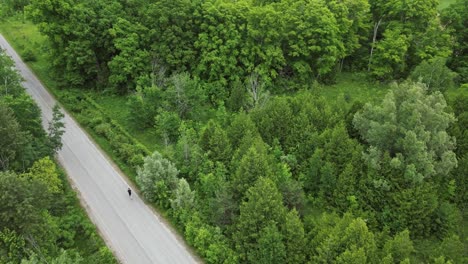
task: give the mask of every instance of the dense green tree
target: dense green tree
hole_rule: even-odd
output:
[[[280,144],[284,144],[289,135],[292,126],[293,116],[292,110],[288,102],[288,98],[275,98],[267,103],[263,108],[256,110],[253,114],[253,119],[264,141],[268,144],[272,145],[274,138],[276,138],[279,140]]]
[[[149,36],[150,46],[144,48],[150,48],[152,54],[150,64],[152,68],[152,73],[155,74],[160,70],[171,73],[192,70],[199,55],[195,47],[199,30],[198,14],[200,7],[200,1],[180,0],[160,0],[149,4],[145,4],[141,11],[142,23],[149,28]]]
[[[250,133],[253,135],[258,134],[258,132],[255,124],[247,113],[243,112],[241,112],[238,114],[233,116],[231,123],[228,130],[227,130],[230,141],[231,142],[233,146],[240,146],[243,138],[245,134]]]
[[[240,215],[235,226],[234,240],[236,244],[236,249],[239,254],[242,261],[251,261],[250,257],[257,249],[257,244],[260,238],[260,234],[263,229],[269,225],[277,223],[281,226],[285,220],[286,210],[282,203],[282,197],[275,185],[274,182],[267,178],[259,178],[255,184],[247,191],[246,200],[240,205]]]
[[[238,257],[234,250],[230,246],[227,238],[221,232],[220,228],[208,225],[202,222],[199,215],[195,213],[185,227],[185,236],[188,242],[198,249],[201,255],[206,259],[207,263],[219,263],[234,264],[239,262]]]
[[[220,124],[213,120],[210,120],[204,128],[202,129],[199,143],[202,148],[207,154],[211,161],[218,161],[226,164],[230,161],[232,152],[231,148],[231,144],[227,135],[226,131],[222,128]]]
[[[199,27],[200,32],[194,46],[199,50],[197,66],[195,70],[197,75],[209,81],[216,82],[225,87],[230,82],[238,80],[239,76],[245,76],[245,69],[241,67],[239,61],[240,53],[244,40],[242,35],[243,31],[242,25],[245,25],[246,18],[245,17],[248,12],[248,4],[244,1],[234,2],[209,0],[203,3],[200,15],[201,19]]]
[[[236,200],[240,199],[244,197],[245,193],[259,178],[263,177],[265,178],[272,177],[272,172],[267,158],[264,154],[260,153],[253,147],[248,150],[248,151],[242,158],[236,170],[232,176],[231,182],[235,191],[235,196]]]
[[[284,230],[283,234],[284,238],[284,243],[286,251],[286,263],[304,263],[306,259],[306,254],[305,245],[307,244],[305,234],[303,223],[302,223],[296,210],[294,209],[287,213],[286,217]]]
[[[10,164],[13,163],[18,156],[22,151],[26,142],[25,141],[29,140],[29,135],[25,133],[21,130],[20,126],[13,115],[13,111],[9,107],[4,104],[0,102],[0,166],[1,170],[6,170],[10,168]]]
[[[0,172],[0,184],[3,190],[0,196],[0,226],[8,229],[31,240],[40,245],[46,245],[56,238],[52,226],[47,226],[54,223],[50,221],[47,211],[50,195],[45,185],[41,182],[34,180],[28,180],[13,173],[5,172]]]
[[[170,200],[171,206],[175,213],[183,224],[188,220],[188,217],[194,208],[195,204],[195,192],[191,190],[189,183],[183,178],[180,178],[177,184],[177,187],[174,192],[174,198]]]
[[[278,77],[280,72],[286,64],[286,60],[282,48],[282,43],[284,42],[285,22],[283,15],[279,10],[275,9],[273,5],[268,5],[264,6],[251,7],[246,17],[246,32],[245,41],[242,46],[242,63],[246,69],[246,74],[251,74],[249,78],[257,77],[262,82],[269,84]],[[254,97],[253,106],[257,105],[255,98],[260,98],[260,96]]]
[[[32,0],[27,10],[30,18],[39,25],[39,30],[48,37],[51,45],[51,63],[55,68],[56,78],[62,81],[62,84],[69,84],[77,86],[93,86],[97,84],[103,84],[107,83],[108,68],[107,64],[110,60],[115,51],[112,45],[112,37],[109,30],[119,15],[123,16],[123,11],[118,1],[109,0],[101,1],[90,1],[80,2],[73,0],[58,0],[44,1]]]
[[[140,187],[145,198],[151,201],[157,202],[164,207],[169,207],[169,200],[172,196],[172,192],[177,189],[177,176],[178,172],[175,166],[168,160],[162,157],[156,150],[151,156],[145,157],[143,166],[137,169],[137,175],[136,180]]]
[[[279,231],[277,226],[273,222],[262,229],[259,234],[258,243],[258,249],[255,251],[250,253],[248,257],[250,263],[254,263],[267,264],[276,262],[280,263],[284,263],[286,258],[286,249],[284,244],[282,235]]]
[[[126,18],[118,18],[109,32],[112,37],[112,41],[117,54],[109,61],[108,65],[110,73],[109,78],[109,83],[115,87],[118,91],[125,92],[133,90],[136,86],[136,82],[141,75],[151,70],[151,64],[150,53],[147,48],[149,42],[147,38],[148,33],[148,29],[138,23],[124,19]]]
[[[41,111],[39,108],[30,96],[23,92],[16,96],[7,95],[2,98],[6,105],[13,110],[15,118],[21,127],[22,131],[27,131],[34,137],[39,139],[45,137],[44,131],[42,127],[41,116]]]
[[[449,61],[450,68],[460,74],[460,83],[466,83],[468,79],[468,58],[467,60],[468,52],[468,6],[465,0],[458,0],[448,8],[442,11],[442,19],[444,23],[448,28],[452,30],[452,36],[455,40],[455,43],[451,59]]]
[[[367,34],[370,28],[370,19],[371,21],[370,6],[368,0],[334,0],[325,2],[336,19],[339,30],[339,35],[342,39],[344,47],[344,51],[342,55],[340,68],[343,67],[344,58],[353,54],[356,50],[360,48],[363,42],[367,40]]]
[[[30,169],[28,173],[25,174],[25,176],[43,184],[43,185],[47,186],[48,192],[53,194],[62,192],[62,182],[59,177],[55,163],[48,157],[45,157],[35,162]]]
[[[375,105],[367,104],[362,111],[355,115],[354,124],[369,145],[363,157],[369,167],[368,176],[370,190],[363,191],[369,193],[364,196],[368,205],[378,212],[382,210],[381,221],[386,223],[395,231],[399,231],[409,228],[413,235],[429,235],[433,215],[438,203],[438,194],[435,188],[443,182],[449,173],[457,164],[454,148],[454,141],[445,131],[454,120],[454,116],[445,112],[446,104],[443,96],[439,93],[428,94],[422,84],[403,84],[396,87],[388,93],[381,105]]]
[[[458,235],[452,234],[453,235],[449,235],[442,240],[442,242],[439,247],[436,254],[437,254],[438,252],[439,256],[444,256],[447,261],[451,261],[453,263],[465,263],[468,259],[468,257],[466,253],[466,246],[463,244]]]
[[[59,151],[62,147],[62,137],[65,132],[65,125],[63,121],[64,115],[61,111],[59,106],[60,105],[56,104],[53,108],[52,116],[52,120],[49,122],[48,135],[52,150],[55,152]]]
[[[370,64],[370,68],[374,77],[381,79],[389,79],[395,76],[401,75],[405,70],[407,66],[405,60],[409,46],[409,40],[407,35],[405,34],[396,26],[394,29],[390,28],[383,33],[384,38],[376,43],[375,44],[375,53]]]
[[[391,258],[395,263],[400,263],[406,259],[410,258],[410,256],[414,251],[413,243],[410,238],[408,229],[398,233],[393,238],[386,241],[383,249],[383,253],[387,258]]]
[[[437,16],[437,7],[440,1],[434,0],[421,0],[409,1],[393,0],[389,1],[375,0],[370,0],[371,10],[373,15],[374,25],[374,29],[369,60],[369,69],[376,78],[383,79],[399,78],[405,77],[411,68],[421,63],[422,60],[429,60],[435,57],[446,57],[450,55],[450,50],[451,42],[448,33],[442,26]]]
[[[310,235],[311,239],[310,249],[311,251],[311,259],[313,262],[324,263],[332,262],[343,263],[374,263],[376,259],[376,243],[374,234],[369,230],[364,220],[360,218],[353,218],[350,214],[345,214],[341,219],[335,215],[330,215],[324,214],[316,222],[313,230]]]
[[[283,52],[288,62],[288,66],[298,78],[305,80],[309,80],[315,77],[329,73],[339,58],[343,57],[344,51],[343,43],[339,36],[340,30],[333,14],[322,1],[307,1],[287,0],[276,6],[283,12],[286,27],[285,42],[283,45]]]

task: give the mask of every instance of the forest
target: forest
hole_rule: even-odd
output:
[[[60,101],[90,133],[138,186],[145,199],[166,216],[206,263],[468,263],[467,223],[468,127],[468,1],[406,0],[139,0],[7,0],[2,2],[0,13],[10,23],[25,24],[39,31],[43,38],[33,41],[10,37],[18,46],[22,57],[37,70]],[[20,113],[21,104],[34,104],[21,90],[1,85],[5,89],[0,98],[0,132],[13,139],[0,135],[0,144],[22,143],[0,146],[0,181],[14,182],[36,195],[29,183],[54,174],[35,172],[52,161],[42,159],[56,150],[52,131],[49,137],[40,128],[39,113]],[[0,232],[0,257],[16,256],[6,262],[19,263],[24,253],[5,243],[30,243],[31,234],[19,223]],[[45,202],[34,219],[53,228],[56,217],[50,202]],[[344,78],[351,80],[340,95],[331,92]],[[5,80],[17,75],[0,67],[0,81]],[[0,32],[5,34],[12,30],[5,21],[0,23]],[[0,227],[11,213],[1,209]],[[60,247],[66,249],[74,246],[72,237]],[[45,187],[53,191],[54,186],[34,184],[34,188]],[[58,249],[54,248],[49,255],[58,256]],[[2,63],[11,63],[2,55]]]
[[[76,195],[70,186],[63,171],[57,165],[53,157],[61,147],[61,138],[64,124],[61,120],[63,116],[58,107],[54,107],[53,120],[49,123],[47,132],[43,129],[40,109],[21,85],[21,78],[13,68],[13,61],[0,48],[0,78],[3,82],[0,97],[0,185],[2,189],[0,196],[0,263],[10,264],[19,263],[25,264],[46,263],[60,264],[67,263],[115,263],[114,257],[104,244],[78,202]]]

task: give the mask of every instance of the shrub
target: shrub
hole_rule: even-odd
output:
[[[23,51],[22,56],[23,60],[26,62],[35,62],[37,59],[35,54],[33,53],[31,49],[27,48]]]

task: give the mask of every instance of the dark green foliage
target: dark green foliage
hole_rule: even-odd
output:
[[[465,0],[457,0],[456,2],[442,12],[442,19],[444,23],[448,28],[452,30],[452,35],[455,40],[454,48],[451,59],[449,60],[449,64],[450,68],[460,74],[460,83],[466,83],[468,79],[468,62],[467,58],[468,54],[468,6]]]
[[[0,185],[2,189],[0,200],[0,263],[37,263],[41,262],[56,263],[63,263],[67,261],[89,263],[115,263],[115,259],[96,234],[94,227],[80,208],[78,202],[63,173],[57,170],[57,165],[46,155],[52,155],[60,143],[60,137],[63,132],[62,115],[55,106],[52,124],[52,136],[56,139],[53,143],[42,127],[41,114],[38,107],[19,84],[19,76],[10,67],[12,61],[1,53],[0,58],[0,68],[4,70],[0,74],[0,79],[4,77],[12,82],[6,82],[9,89],[0,95],[0,134],[1,142],[0,153],[2,164],[0,175]],[[6,168],[11,172],[3,172]]]
[[[287,213],[285,223],[284,239],[284,243],[286,250],[286,263],[304,263],[306,259],[306,248],[303,246],[307,244],[305,234],[303,223],[302,223],[296,210],[293,210]]]
[[[51,147],[55,152],[59,151],[62,147],[62,143],[61,138],[65,131],[64,127],[65,127],[63,120],[64,116],[64,114],[62,113],[58,104],[56,104],[53,108],[52,119],[50,123],[49,124],[49,139],[51,146]]]
[[[460,233],[460,215],[466,206],[467,143],[466,100],[461,97],[452,103],[455,117],[445,112],[446,104],[439,92],[447,88],[454,77],[444,64],[461,76],[455,82],[464,80],[466,5],[464,0],[443,12],[441,23],[438,15],[437,0],[339,0],[228,1],[222,0],[196,1],[181,0],[139,1],[38,1],[34,0],[29,10],[31,16],[49,38],[53,63],[60,78],[69,85],[90,87],[109,84],[110,92],[131,93],[128,101],[129,115],[118,121],[131,131],[130,135],[87,95],[79,94],[66,100],[79,120],[108,142],[117,159],[133,169],[143,165],[139,178],[144,174],[149,180],[137,180],[149,200],[157,202],[185,233],[187,240],[208,263],[303,263],[307,262],[364,263],[398,263],[442,261],[463,262],[458,250],[463,239],[447,238],[454,233]],[[353,100],[375,101],[370,93],[361,99],[352,86],[336,97],[336,102],[319,97],[317,93],[329,93],[319,82],[332,82],[341,70],[354,72],[353,78],[378,80],[407,79],[424,82],[432,94],[417,85],[403,84],[389,94],[380,106],[364,105]],[[12,110],[20,131],[36,135],[36,118],[26,122],[24,117],[40,116],[33,110],[27,113],[28,100],[18,96],[16,87],[20,80],[0,75],[3,99]],[[150,153],[134,139],[134,135],[155,138],[159,146],[147,146],[163,151],[152,164],[154,168],[172,173],[150,173],[142,158]],[[40,151],[30,152],[36,142],[16,152],[21,159],[33,161]],[[74,235],[72,230],[61,237],[64,244],[72,244]],[[21,244],[14,234],[7,233],[14,243]],[[341,215],[322,214],[324,209]],[[435,253],[438,246],[446,254]],[[369,74],[355,72],[367,69]]]
[[[13,111],[9,107],[4,104],[0,102],[0,160],[1,170],[7,170],[10,168],[10,164],[14,162],[18,157],[23,150],[26,143],[28,139],[28,135],[20,130],[20,126],[13,115]]]
[[[200,143],[201,148],[205,151],[209,158],[214,161],[218,161],[227,164],[230,160],[232,151],[228,136],[224,129],[214,120],[210,120],[206,126],[202,129],[200,139]]]
[[[275,185],[270,179],[262,177],[258,179],[254,185],[247,192],[245,201],[240,205],[240,214],[236,226],[236,231],[234,235],[234,240],[236,243],[236,248],[242,261],[247,261],[254,262],[257,253],[256,249],[256,245],[261,238],[261,233],[269,226],[277,224],[283,224],[285,220],[286,210],[282,203],[282,197]]]
[[[50,197],[45,185],[36,181],[30,181],[13,173],[1,172],[0,177],[1,185],[3,190],[1,195],[0,226],[16,232],[25,236],[31,236],[38,241],[51,239],[46,237],[47,233],[44,233],[48,224],[46,219],[41,215],[47,210]]]

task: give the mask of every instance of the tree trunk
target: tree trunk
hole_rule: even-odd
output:
[[[380,18],[378,22],[376,23],[375,23],[374,27],[373,40],[372,42],[370,54],[368,66],[368,71],[370,71],[370,70],[372,59],[374,49],[377,35],[378,31],[378,29],[381,23],[383,18]]]

